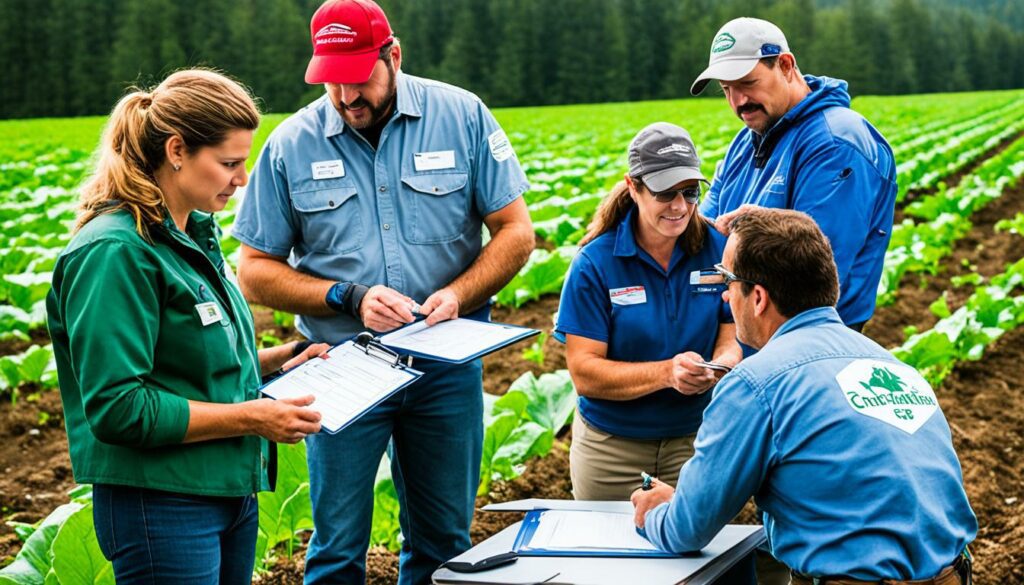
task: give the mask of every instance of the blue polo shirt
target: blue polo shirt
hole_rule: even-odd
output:
[[[254,167],[231,234],[242,242],[265,253],[285,257],[299,271],[330,280],[388,286],[420,302],[455,279],[477,258],[482,246],[482,219],[518,199],[529,185],[505,134],[483,103],[470,92],[442,83],[397,73],[397,98],[392,118],[385,124],[376,151],[360,133],[348,127],[325,95],[281,123],[268,138]],[[340,314],[328,316],[297,316],[297,327],[307,338],[336,343],[365,329],[358,319]]]
[[[733,322],[720,295],[725,287],[691,284],[691,273],[709,268],[721,261],[726,238],[711,228],[698,255],[688,256],[680,244],[673,252],[667,272],[637,244],[634,233],[635,206],[616,229],[605,233],[583,247],[574,259],[563,288],[556,325],[556,337],[562,340],[567,333],[607,343],[607,359],[630,362],[660,361],[687,351],[694,351],[706,359],[711,359],[720,323]],[[579,411],[588,424],[610,434],[637,439],[659,439],[695,433],[701,423],[703,410],[710,400],[711,392],[693,396],[685,396],[668,387],[630,401],[615,401],[583,397],[578,398]]]

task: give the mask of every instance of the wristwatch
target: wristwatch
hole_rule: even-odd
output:
[[[349,282],[336,282],[328,291],[325,299],[328,306],[336,312],[346,314],[359,319],[359,307],[364,296],[369,289],[367,286]]]

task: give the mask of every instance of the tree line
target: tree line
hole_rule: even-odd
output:
[[[474,91],[493,107],[679,98],[687,95],[690,83],[706,65],[712,36],[723,23],[737,16],[758,16],[781,26],[803,72],[847,79],[854,95],[941,92],[1024,87],[1024,3],[991,0],[980,8],[955,0],[576,0],[380,0],[403,47],[403,69],[409,73],[447,81]],[[0,118],[105,114],[129,84],[151,85],[176,68],[197,65],[214,66],[245,82],[261,100],[265,112],[291,112],[322,93],[322,88],[304,85],[303,76],[310,54],[309,19],[322,0],[33,0],[0,1],[0,60],[5,66],[0,88]]]

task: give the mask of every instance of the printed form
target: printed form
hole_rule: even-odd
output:
[[[544,512],[528,546],[532,549],[543,550],[637,550],[658,551],[656,547],[636,532],[632,514],[604,512],[586,512],[570,510],[550,510]]]
[[[380,342],[388,347],[454,361],[459,361],[502,345],[523,335],[524,328],[495,323],[483,322],[470,319],[457,318],[428,327],[423,320],[381,337]]]
[[[309,407],[322,414],[321,426],[329,432],[335,432],[358,418],[374,405],[421,375],[417,370],[395,367],[390,363],[370,355],[349,341],[330,350],[327,359],[313,358],[264,387],[263,393],[275,399],[298,397],[312,394],[316,399]]]

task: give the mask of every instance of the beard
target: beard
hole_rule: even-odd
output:
[[[338,104],[338,109],[345,122],[354,129],[361,130],[375,126],[389,115],[396,98],[396,75],[392,65],[389,61],[387,65],[388,77],[386,91],[384,96],[376,102],[371,101],[362,96],[347,105],[343,103]],[[358,116],[353,116],[351,111],[366,107],[366,114]]]

